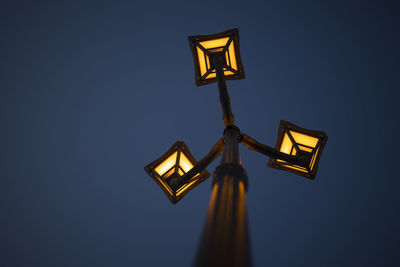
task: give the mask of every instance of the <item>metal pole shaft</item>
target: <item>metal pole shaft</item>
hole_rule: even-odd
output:
[[[233,112],[232,114],[230,99],[227,89],[225,75],[223,69],[223,67],[224,55],[220,54],[221,55],[215,55],[212,59],[216,71],[216,75],[219,91],[220,102],[223,114],[223,118],[225,125],[226,126],[230,126],[235,124],[234,117]]]
[[[247,220],[245,195],[247,186],[247,175],[241,164],[238,144],[240,136],[239,128],[234,127],[227,127],[224,133],[225,143],[225,147],[221,163],[216,169],[214,173],[211,197],[208,210],[206,222],[196,261],[195,266],[231,266],[236,267],[251,266],[251,261]]]

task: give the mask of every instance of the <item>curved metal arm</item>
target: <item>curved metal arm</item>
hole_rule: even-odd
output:
[[[176,186],[180,186],[188,182],[196,175],[202,171],[212,162],[217,158],[218,158],[224,148],[224,143],[222,138],[220,138],[217,142],[211,149],[208,154],[203,157],[194,167],[182,176],[181,177],[181,178],[177,180],[178,185]]]
[[[294,156],[281,152],[271,147],[258,142],[254,139],[247,135],[243,133],[242,134],[242,138],[241,142],[247,147],[251,150],[253,150],[260,153],[273,158],[283,160],[291,164],[307,167],[308,165],[309,160],[307,157],[303,156],[302,157]]]

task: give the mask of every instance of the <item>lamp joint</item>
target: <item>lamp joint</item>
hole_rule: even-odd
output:
[[[219,68],[221,68],[227,65],[226,58],[223,52],[219,51],[217,52],[211,53],[209,54],[210,60],[210,66],[211,68],[216,70]]]
[[[312,153],[306,151],[300,150],[296,153],[296,157],[301,161],[301,163],[300,165],[307,168],[309,165],[311,161],[312,155]]]

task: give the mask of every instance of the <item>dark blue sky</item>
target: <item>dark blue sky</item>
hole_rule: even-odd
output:
[[[307,128],[325,131],[329,137],[315,181],[311,181],[294,174],[268,168],[266,158],[241,146],[242,160],[250,180],[247,202],[254,262],[256,266],[400,266],[399,250],[400,236],[398,153],[400,148],[395,136],[399,129],[398,109],[400,60],[399,1],[141,1],[48,1],[0,1],[0,266],[189,266],[193,259],[203,226],[210,193],[210,179],[193,190],[176,205],[172,205],[156,183],[144,172],[143,167],[160,156],[177,140],[183,140],[197,159],[201,158],[222,134],[223,128],[216,84],[200,87],[195,86],[192,57],[187,40],[188,35],[210,34],[238,27],[240,32],[241,54],[247,78],[239,81],[228,81],[233,111],[238,125],[243,132],[269,145],[275,145],[279,120],[283,119]],[[207,168],[212,173],[218,161]]]

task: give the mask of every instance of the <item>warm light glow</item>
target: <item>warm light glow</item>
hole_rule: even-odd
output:
[[[198,60],[199,60],[200,72],[201,76],[203,76],[207,71],[206,63],[205,61],[204,52],[198,47],[197,46]],[[208,57],[207,55],[207,61],[209,67],[209,62]]]
[[[315,147],[316,146],[318,142],[318,138],[307,135],[293,131],[290,131],[291,134],[296,143],[311,147]]]
[[[216,34],[208,35],[188,36],[189,43],[194,60],[195,66],[195,75],[196,85],[199,86],[205,85],[216,81],[216,68],[222,67],[222,71],[226,79],[229,80],[244,79],[245,75],[240,56],[239,43],[239,33],[238,29],[232,29]],[[216,55],[219,59],[221,66],[215,66],[213,60]]]
[[[177,154],[177,152],[175,152],[170,156],[168,158],[155,168],[155,171],[161,176],[163,175],[176,164]]]
[[[293,145],[287,133],[285,133],[284,136],[280,149],[280,151],[286,153],[286,154],[290,154],[290,152],[292,148]]]
[[[301,150],[308,152],[312,152],[313,149],[311,148],[300,145],[298,145]]]
[[[287,167],[288,168],[300,171],[306,173],[308,172],[306,168],[300,166],[294,165],[290,165],[286,162],[282,160],[277,160],[277,162],[281,162],[283,166]]]
[[[233,69],[237,70],[236,56],[235,54],[234,45],[234,41],[232,41],[229,47],[229,53],[230,65]],[[227,63],[229,63],[228,61]]]
[[[199,42],[200,45],[204,47],[204,48],[208,50],[214,48],[218,47],[222,47],[226,45],[229,39],[229,37],[222,37],[224,38],[220,38],[206,41]]]
[[[196,163],[196,161],[191,154],[184,142],[178,141],[162,156],[160,158],[149,164],[145,168],[146,172],[156,181],[166,194],[173,204],[178,201],[195,186],[210,176],[206,169],[200,172],[192,174],[184,180],[182,178],[185,174],[193,168]]]
[[[182,151],[180,155],[180,160],[179,164],[181,168],[182,168],[184,172],[188,172],[189,170],[193,168],[193,164],[190,161],[185,155]]]
[[[245,187],[242,181],[239,181],[239,185],[238,204],[238,214],[237,219],[238,217],[237,224],[238,224],[236,229],[237,229],[236,233],[235,233],[237,237],[235,246],[237,247],[236,251],[239,253],[244,254],[245,249],[242,245],[246,243],[245,242],[244,238],[246,233],[244,232],[246,228],[246,206],[245,191]],[[241,259],[244,259],[243,255],[242,256],[237,258]],[[240,265],[245,266],[244,262]]]
[[[278,142],[276,146],[277,149],[282,152],[296,157],[300,155],[305,156],[309,161],[308,166],[305,167],[292,164],[281,159],[271,159],[268,165],[271,167],[288,170],[300,174],[309,178],[314,178],[316,173],[318,162],[327,138],[326,134],[320,131],[313,131],[301,128],[295,125],[285,121],[281,121],[278,133],[279,133]]]
[[[222,51],[229,41],[230,37],[221,38],[205,41],[199,42],[199,46],[200,45],[211,53],[219,52]],[[200,70],[201,76],[205,75],[210,68],[210,60],[209,56],[204,54],[203,50],[196,46],[197,51]],[[225,53],[226,61],[229,66],[237,71],[236,55],[235,54],[234,43],[232,40],[228,48],[228,52]],[[208,75],[207,75],[206,79],[216,78],[215,70]],[[235,73],[231,71],[224,68],[224,73],[226,76],[230,75],[234,75]]]
[[[217,73],[213,72],[209,74],[206,79],[215,78],[216,78],[216,74]],[[230,71],[226,70],[224,72],[225,75],[234,75],[234,73]]]
[[[318,155],[319,151],[320,148],[318,147],[315,153],[312,158],[310,165],[311,165],[311,169],[313,169],[316,158],[319,154]]]
[[[165,179],[170,177],[175,171],[175,167],[174,167],[172,168],[168,171],[168,172],[163,175],[163,176]]]

